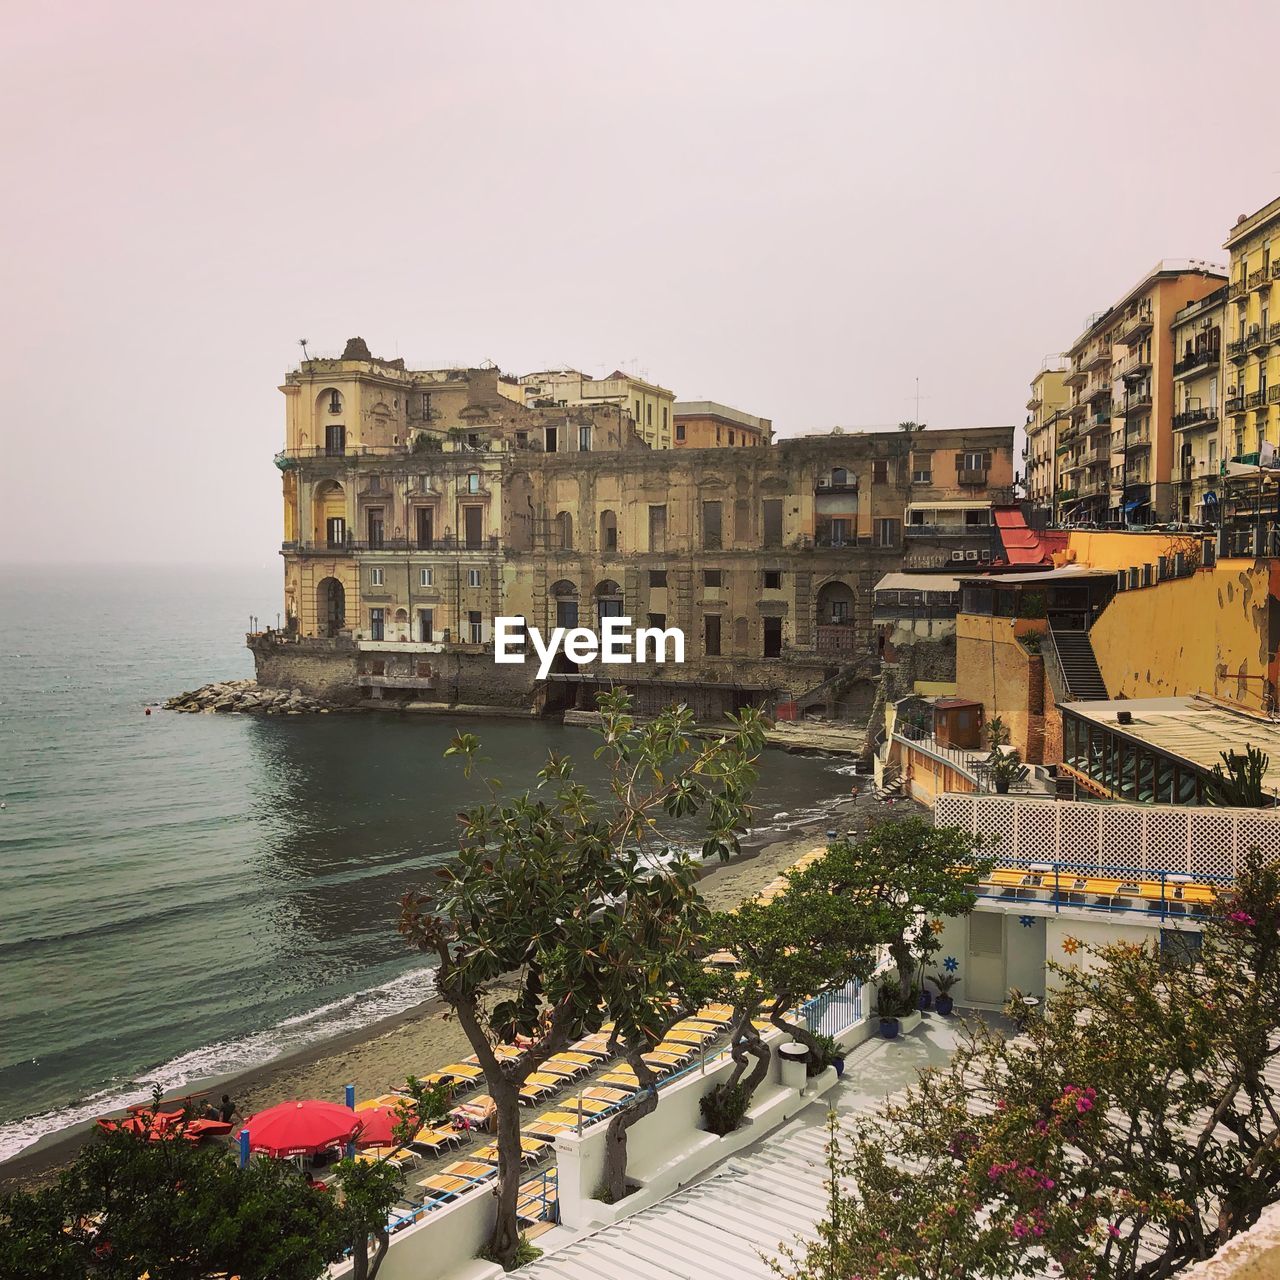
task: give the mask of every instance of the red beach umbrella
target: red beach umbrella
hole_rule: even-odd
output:
[[[257,1113],[248,1119],[243,1127],[249,1130],[249,1151],[284,1158],[300,1155],[311,1155],[350,1142],[362,1125],[362,1117],[350,1108],[323,1100],[304,1100],[279,1104]]]
[[[364,1126],[356,1138],[357,1145],[361,1147],[390,1146],[396,1142],[394,1131],[401,1123],[401,1117],[396,1107],[389,1105],[380,1105],[360,1110],[358,1114]]]

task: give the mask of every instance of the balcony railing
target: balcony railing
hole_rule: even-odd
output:
[[[1244,412],[1244,397],[1237,395],[1229,397],[1225,400],[1225,411],[1230,414],[1236,414]]]
[[[1237,339],[1227,343],[1226,350],[1227,358],[1234,362],[1239,362],[1244,360],[1247,354],[1248,346],[1246,339]]]
[[[500,549],[500,539],[496,534],[477,540],[452,538],[428,540],[400,537],[387,537],[371,540],[348,539],[340,542],[311,541],[285,542],[282,549],[305,554],[345,554],[355,552],[454,552],[496,551]]]
[[[344,446],[318,446],[282,451],[275,456],[282,459],[301,460],[321,458],[344,459],[355,459],[367,457],[400,457],[409,456],[410,450],[405,446],[381,446],[348,444]]]
[[[1252,290],[1270,282],[1270,272],[1265,268],[1260,268],[1249,273],[1247,280],[1247,289]]]
[[[1245,409],[1253,409],[1266,405],[1266,389],[1248,393],[1245,398]]]
[[[1244,280],[1237,280],[1229,284],[1228,289],[1228,299],[1233,300],[1243,295],[1246,291],[1246,284]]]
[[[1267,400],[1269,404],[1274,403],[1280,403],[1280,383],[1267,388]]]
[[[1088,351],[1082,360],[1081,367],[1087,372],[1110,364],[1112,356],[1110,343],[1102,343]]]
[[[957,536],[979,537],[989,535],[992,528],[991,524],[971,525],[952,523],[911,523],[904,526],[904,533],[908,536],[948,537]]]
[[[1207,425],[1217,422],[1217,408],[1200,408],[1186,411],[1174,416],[1172,423],[1173,430],[1184,430],[1203,425]]]
[[[1144,391],[1131,396],[1126,401],[1122,411],[1123,416],[1128,416],[1151,408],[1152,400],[1150,391]]]
[[[1185,375],[1202,367],[1212,367],[1218,363],[1221,353],[1221,347],[1204,347],[1185,356],[1174,364],[1174,372],[1175,376]]]
[[[983,486],[987,485],[988,472],[984,470],[978,470],[960,469],[957,473],[957,483],[962,486]]]
[[[1250,327],[1244,340],[1247,348],[1251,350],[1268,345],[1275,340],[1280,329],[1280,325],[1256,325]]]
[[[1122,321],[1117,340],[1127,346],[1142,337],[1151,330],[1153,322],[1153,314],[1151,304],[1145,304],[1139,307]]]

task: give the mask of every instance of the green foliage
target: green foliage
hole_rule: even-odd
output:
[[[936,970],[928,976],[939,995],[947,995],[961,980],[959,972],[949,973],[943,970]]]
[[[998,715],[992,717],[988,722],[985,730],[989,751],[996,752],[1001,747],[1008,744],[1010,740],[1009,730],[1002,718]]]
[[[746,1113],[751,1095],[742,1083],[723,1082],[716,1085],[699,1100],[699,1108],[709,1131],[722,1137],[738,1129]]]
[[[1020,753],[1017,749],[1003,750],[997,748],[992,750],[986,762],[987,771],[997,791],[1007,790],[1009,786],[1026,778],[1030,770],[1022,763]]]
[[[336,1184],[340,1191],[344,1217],[352,1250],[355,1280],[363,1280],[375,1276],[389,1245],[387,1223],[388,1213],[400,1195],[400,1175],[394,1167],[383,1161],[371,1162],[343,1159],[335,1166]],[[372,1239],[373,1255],[368,1250]]]
[[[813,1037],[815,1043],[810,1048],[806,1064],[806,1075],[812,1079],[830,1067],[841,1054],[834,1037],[816,1032]]]
[[[904,992],[900,984],[896,979],[896,974],[886,975],[884,983],[879,990],[877,1000],[877,1015],[882,1018],[903,1018],[918,1010],[918,990],[913,987]]]
[[[605,795],[593,795],[575,779],[573,761],[553,754],[540,772],[537,790],[504,800],[499,782],[486,778],[489,801],[461,812],[457,858],[434,871],[435,887],[405,894],[398,927],[408,942],[437,958],[436,989],[452,1008],[475,1051],[498,1109],[499,1207],[490,1251],[509,1266],[518,1244],[514,1196],[521,1176],[518,1089],[529,1074],[576,1035],[596,1030],[610,1017],[630,1061],[661,1036],[680,1011],[670,1003],[698,999],[705,980],[695,958],[706,923],[706,909],[697,890],[698,867],[671,824],[697,817],[703,830],[701,856],[726,858],[738,850],[739,833],[747,826],[764,726],[754,709],[730,718],[723,735],[708,742],[693,736],[693,715],[686,706],[672,707],[642,725],[633,718],[626,694],[602,695],[599,757],[609,773]],[[656,1096],[644,1091],[612,1121],[606,1173],[616,1196],[625,1185],[625,1129],[638,1112],[656,1104]],[[467,778],[476,777],[483,762],[475,735],[458,734],[445,754],[460,757]],[[492,1045],[521,1036],[531,1043],[520,1059],[498,1060]]]
[[[46,1276],[58,1280],[91,1276],[99,1280],[135,1280],[144,1272],[165,1280],[188,1280],[234,1273],[244,1280],[316,1280],[355,1238],[354,1218],[329,1194],[313,1190],[290,1163],[257,1159],[240,1170],[227,1146],[201,1147],[182,1139],[154,1142],[117,1132],[100,1134],[87,1144],[53,1187],[30,1193],[20,1191],[0,1199],[0,1276]],[[384,1217],[394,1195],[382,1207]]]
[[[1245,857],[1235,896],[1214,909],[1196,963],[1177,963],[1134,943],[1088,949],[1089,967],[1054,967],[1055,989],[1043,1012],[1014,1040],[975,1022],[947,1068],[927,1072],[879,1117],[842,1132],[832,1122],[828,1213],[816,1240],[785,1252],[774,1269],[798,1280],[946,1280],[1055,1274],[1070,1279],[1139,1280],[1169,1275],[1213,1252],[1256,1221],[1263,1207],[1280,1197],[1280,1145],[1276,1143],[1274,1065],[1280,1042],[1280,872],[1254,852]]]
[[[482,1251],[479,1255],[480,1259],[503,1266],[505,1271],[513,1271],[535,1261],[542,1256],[543,1250],[533,1244],[526,1235],[521,1234],[518,1239],[517,1247],[513,1256],[508,1264],[504,1264],[502,1260],[492,1255],[488,1249]]]
[[[1265,777],[1269,762],[1269,754],[1247,743],[1245,753],[1221,752],[1222,764],[1215,764],[1210,781],[1210,795],[1213,803],[1224,806],[1261,808],[1271,806],[1276,798],[1265,789]]]
[[[424,433],[416,436],[412,445],[411,452],[416,455],[428,453],[441,453],[443,446],[439,437]]]

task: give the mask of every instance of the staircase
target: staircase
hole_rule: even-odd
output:
[[[1051,628],[1049,632],[1056,654],[1060,673],[1070,700],[1075,701],[1107,700],[1109,696],[1087,632],[1082,630],[1060,630]]]

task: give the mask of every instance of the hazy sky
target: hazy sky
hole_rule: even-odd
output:
[[[305,336],[314,354],[336,354],[349,334],[422,367],[493,360],[512,372],[570,363],[592,372],[633,367],[688,398],[714,398],[772,418],[782,434],[911,418],[918,375],[922,418],[936,426],[1021,421],[1032,372],[1161,257],[1225,258],[1220,245],[1235,218],[1280,194],[1275,58],[1280,12],[1272,3],[765,3],[442,3],[85,3],[12,7],[0,56],[3,174],[0,334],[5,393],[0,560],[273,562],[281,534],[278,476],[270,459],[283,440],[282,380]]]

